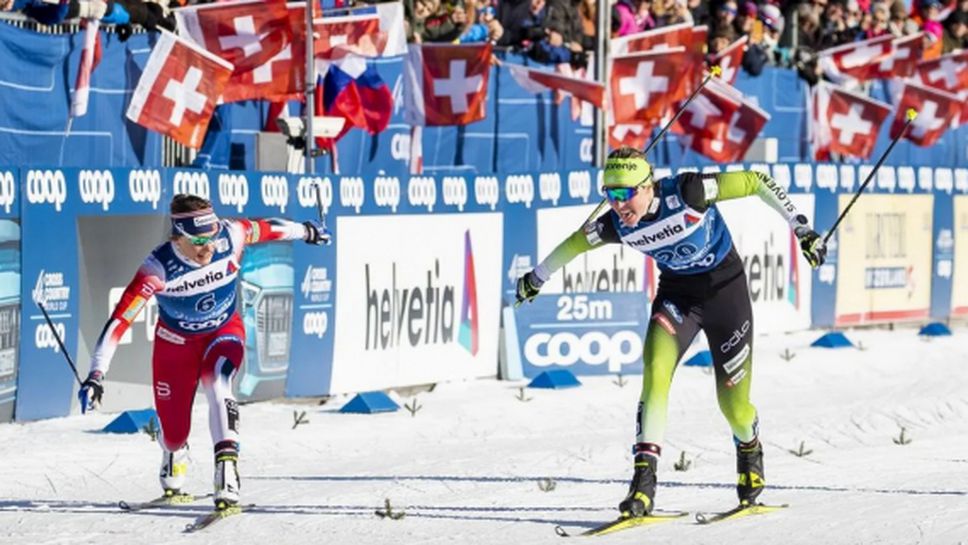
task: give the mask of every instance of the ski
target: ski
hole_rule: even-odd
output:
[[[708,524],[750,516],[764,514],[783,509],[788,508],[789,504],[771,505],[757,503],[750,505],[740,505],[727,511],[721,512],[704,513],[698,512],[695,517],[698,524]]]
[[[196,519],[194,523],[187,524],[184,530],[185,533],[191,533],[199,531],[209,527],[219,521],[229,517],[241,514],[244,506],[237,505],[219,508],[215,508],[208,513]]]
[[[639,517],[620,517],[607,523],[592,528],[577,534],[570,534],[560,525],[555,527],[555,533],[561,537],[586,536],[595,536],[604,535],[636,527],[649,526],[672,521],[686,516],[689,513],[683,512],[659,512],[647,516]]]
[[[201,499],[207,498],[212,496],[212,494],[208,494],[197,496],[185,493],[170,495],[164,495],[145,502],[130,503],[123,500],[118,501],[118,506],[121,510],[129,512],[134,512],[148,509],[190,504]]]

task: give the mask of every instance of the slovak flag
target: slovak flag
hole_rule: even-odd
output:
[[[968,88],[968,49],[957,52],[953,52],[934,59],[918,62],[916,69],[917,75],[923,84],[950,93],[957,93]]]
[[[393,101],[391,91],[372,65],[368,64],[364,57],[351,53],[347,53],[340,58],[330,63],[324,77],[321,92],[316,94],[318,112],[327,116],[342,117],[346,120],[340,133],[332,139],[318,139],[321,147],[331,148],[333,143],[354,127],[363,129],[372,134],[376,134],[386,129],[392,115]]]
[[[211,4],[195,5],[174,11],[181,34],[208,51],[234,65],[233,79],[222,101],[227,102],[258,98],[277,98],[292,78],[281,75],[287,70],[300,70],[295,67],[306,62],[296,49],[304,50],[304,46],[294,45],[293,29],[306,26],[295,22],[299,15],[305,15],[305,3],[295,4],[291,10],[283,0],[234,0]]]
[[[951,124],[953,120],[958,118],[962,104],[958,96],[908,80],[905,84],[896,111],[896,115],[891,127],[891,138],[897,137],[906,121],[905,116],[908,109],[913,108],[918,114],[903,137],[919,146],[926,147],[934,144]]]
[[[879,79],[905,78],[913,75],[917,64],[921,59],[923,54],[923,33],[894,39],[894,54],[881,62],[877,67],[875,77]]]
[[[689,47],[693,42],[693,27],[691,23],[682,23],[680,24],[670,25],[651,30],[618,37],[611,40],[610,48],[613,55],[618,55],[655,50],[668,50],[680,46]],[[697,34],[697,39],[701,38]]]
[[[891,112],[890,106],[860,94],[820,81],[812,90],[817,96],[810,120],[816,139],[816,145],[822,155],[818,159],[829,159],[829,152],[864,159],[869,158],[875,146],[882,125]]]
[[[682,46],[667,50],[645,52],[613,57],[609,91],[610,95],[609,102],[614,122],[619,124],[642,122],[653,123],[662,118],[674,103],[685,98],[688,93],[688,78],[682,76],[691,65],[689,52]]]
[[[514,80],[526,90],[535,94],[551,90],[561,91],[581,100],[586,101],[601,109],[604,103],[604,85],[598,82],[572,77],[553,72],[528,68],[520,65],[505,64]]]
[[[82,52],[75,85],[74,93],[72,97],[70,113],[71,117],[81,117],[87,114],[89,102],[90,86],[91,75],[100,62],[102,55],[102,48],[99,30],[99,19],[85,19],[82,23],[84,30],[84,46]]]
[[[159,40],[153,49],[133,95],[126,114],[128,119],[147,128],[166,135],[187,146],[194,148],[201,146],[215,106],[227,85],[232,73],[233,65],[189,42],[161,29]]]
[[[890,33],[878,37],[862,41],[854,42],[826,49],[819,52],[818,61],[820,67],[828,78],[836,83],[843,83],[851,79],[860,82],[878,78],[880,64],[894,55],[894,37]]]
[[[710,57],[709,66],[719,66],[722,72],[720,77],[721,81],[730,85],[734,85],[740,70],[743,56],[747,48],[748,36],[745,35],[720,51],[717,55]]]
[[[492,50],[491,44],[456,45],[446,44],[409,45],[408,57],[404,67],[404,84],[405,118],[411,125],[426,126],[465,125],[482,120],[486,115],[486,106]]]

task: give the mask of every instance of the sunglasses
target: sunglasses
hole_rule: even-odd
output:
[[[208,236],[192,235],[176,224],[175,225],[175,229],[183,236],[187,238],[192,245],[197,246],[204,246],[213,242],[220,232],[221,228],[220,227],[215,232]]]
[[[651,185],[648,179],[633,187],[603,187],[602,189],[607,199],[611,202],[625,202],[632,199],[643,186]]]

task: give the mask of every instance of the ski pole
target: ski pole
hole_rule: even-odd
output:
[[[904,134],[917,116],[917,112],[913,108],[909,108],[906,112],[906,121],[898,135],[893,138],[888,147],[877,161],[874,167],[865,180],[857,190],[848,204],[838,217],[833,225],[823,238],[823,243],[826,244],[856,201],[863,192],[896,144]]]
[[[328,231],[327,230],[326,225],[326,216],[322,199],[321,195],[322,191],[320,187],[321,184],[318,183],[314,184],[316,197],[317,209],[319,216],[321,225],[324,232]],[[329,241],[325,242],[328,246]]]
[[[35,302],[41,311],[46,322],[60,349],[72,371],[79,385],[83,387],[83,382],[80,378],[76,367],[63,342],[42,302],[39,300],[35,299]]]
[[[718,77],[721,73],[721,67],[717,65],[710,68],[710,72],[706,76],[700,84],[684,102],[679,107],[672,118],[665,124],[659,132],[647,145],[643,152],[646,156],[684,112],[686,108],[695,98],[710,80],[714,77]],[[607,199],[604,197],[598,205],[583,223],[583,226],[593,219],[607,203]]]

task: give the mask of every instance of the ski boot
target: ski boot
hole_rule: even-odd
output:
[[[737,490],[740,505],[754,505],[765,484],[765,478],[763,462],[763,448],[757,437],[748,443],[737,442],[737,471],[738,475]]]
[[[657,481],[656,476],[657,458],[651,454],[640,452],[635,455],[634,473],[630,485],[628,495],[618,506],[622,517],[639,517],[648,516],[654,508],[654,499]]]
[[[237,466],[238,456],[236,453],[221,453],[216,456],[215,462],[214,485],[214,501],[217,509],[222,510],[239,504],[240,498],[240,480]]]
[[[163,448],[161,466],[159,474],[160,483],[163,489],[163,493],[165,497],[171,497],[183,495],[181,491],[186,478],[188,467],[188,444],[173,452]]]

